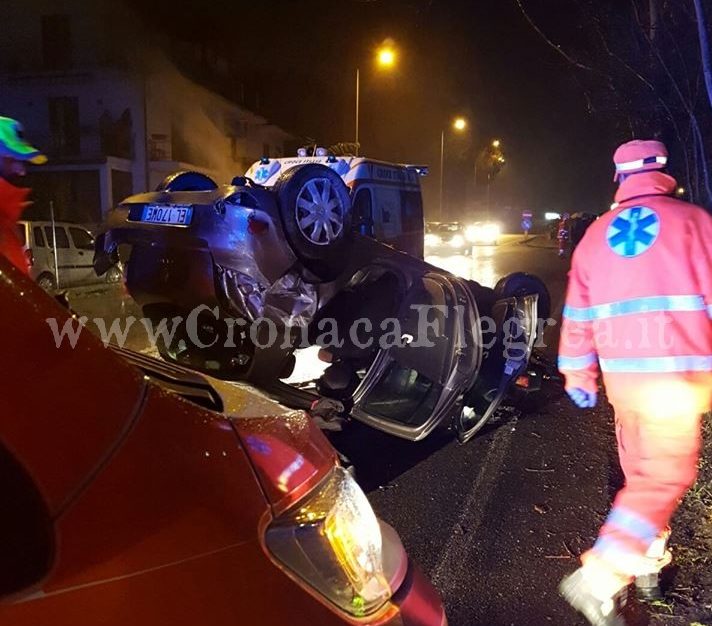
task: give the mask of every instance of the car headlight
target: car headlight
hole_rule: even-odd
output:
[[[501,236],[501,231],[500,227],[496,224],[488,224],[483,228],[484,239],[492,241],[497,239]]]
[[[360,617],[374,613],[386,603],[392,594],[384,573],[382,558],[382,538],[379,523],[364,493],[349,473],[338,466],[327,477],[318,488],[305,499],[274,521],[267,529],[265,542],[272,555],[292,572],[341,609],[356,617]]]
[[[424,240],[426,246],[435,247],[441,245],[442,241],[441,237],[437,235],[432,233],[427,233]]]
[[[473,225],[466,228],[465,233],[466,238],[469,242],[473,243],[479,240],[481,233],[481,227]]]
[[[450,242],[451,247],[456,248],[462,248],[465,244],[465,239],[462,234],[457,234],[455,235],[454,235]]]

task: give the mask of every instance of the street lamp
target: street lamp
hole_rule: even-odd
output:
[[[439,211],[439,221],[442,221],[443,215],[444,182],[445,156],[445,145],[446,131],[444,128],[441,133],[440,177]],[[468,124],[466,119],[462,117],[458,117],[453,120],[452,127],[456,132],[461,133],[467,129]]]
[[[397,58],[396,51],[391,41],[388,41],[376,50],[376,65],[383,70],[390,70],[394,68]],[[356,98],[355,131],[355,140],[357,155],[359,151],[360,133],[360,68],[356,68]]]

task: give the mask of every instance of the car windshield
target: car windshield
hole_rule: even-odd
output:
[[[445,224],[441,224],[437,226],[436,231],[441,234],[446,234],[459,232],[461,229],[461,225],[457,223],[449,223]]]

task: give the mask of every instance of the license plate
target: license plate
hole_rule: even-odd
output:
[[[193,208],[189,206],[167,205],[148,205],[143,208],[142,216],[140,221],[151,223],[173,225],[190,225],[192,218]]]

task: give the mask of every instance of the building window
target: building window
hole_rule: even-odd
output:
[[[51,15],[42,17],[41,31],[42,33],[42,56],[45,69],[52,70],[66,70],[71,68],[72,64],[72,43],[70,19],[69,15]]]
[[[69,97],[49,98],[49,123],[51,134],[52,153],[57,156],[77,156],[80,152],[80,131],[78,99]]]
[[[111,169],[112,189],[112,198],[113,206],[117,206],[129,196],[133,195],[133,178],[132,173],[119,170]]]

